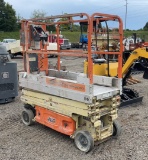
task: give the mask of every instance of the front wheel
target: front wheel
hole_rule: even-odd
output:
[[[28,126],[32,125],[33,123],[34,114],[32,110],[30,109],[24,109],[24,111],[22,111],[22,113],[21,117],[24,124]]]
[[[84,152],[88,152],[92,150],[94,146],[94,141],[92,137],[88,131],[79,131],[77,132],[76,132],[74,141],[77,148]]]
[[[121,127],[120,123],[116,120],[114,120],[113,125],[113,135],[112,133],[113,138],[117,138],[121,133]]]

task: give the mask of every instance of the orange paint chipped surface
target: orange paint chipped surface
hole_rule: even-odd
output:
[[[61,87],[73,90],[83,92],[87,91],[86,90],[85,85],[76,83],[68,82],[61,80],[55,79],[57,78],[54,79],[50,78],[46,78],[46,83],[50,85]]]

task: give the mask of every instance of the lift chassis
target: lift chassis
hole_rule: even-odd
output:
[[[123,38],[122,20],[118,16],[98,13],[95,13],[90,16],[85,13],[78,13],[76,14],[69,14],[36,19],[24,20],[22,21],[21,40],[21,45],[23,46],[24,66],[25,71],[19,73],[19,83],[22,88],[22,92],[21,99],[24,103],[24,109],[22,113],[22,120],[25,125],[30,125],[35,121],[51,128],[57,131],[70,136],[74,140],[76,147],[82,151],[87,152],[93,149],[95,143],[100,143],[106,140],[112,136],[117,137],[120,133],[120,126],[117,120],[117,111],[120,104],[120,94],[122,94],[122,44],[119,51],[114,53],[103,51],[95,53],[98,54],[116,54],[118,57],[118,78],[112,77],[93,75],[93,62],[91,57],[92,53],[91,46],[91,36],[94,30],[93,26],[94,22],[98,25],[103,20],[108,20],[117,21],[119,24],[119,30],[120,42]],[[46,25],[56,25],[57,39],[59,38],[59,24],[83,22],[88,22],[88,51],[78,50],[60,50],[59,44],[56,51],[47,51],[47,47],[48,43],[46,29]],[[60,56],[69,56],[86,57],[88,60],[88,70],[87,74],[68,71],[62,71],[60,67]],[[58,55],[57,60],[57,69],[52,69],[48,68],[48,54],[53,54]],[[50,20],[54,18],[54,22],[50,23],[45,23],[46,20]],[[66,17],[67,21],[60,21],[58,20]]]

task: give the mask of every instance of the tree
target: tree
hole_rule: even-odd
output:
[[[31,18],[41,18],[42,16],[42,18],[46,16],[46,12],[39,10],[34,10],[31,16]],[[50,31],[55,31],[56,30],[55,25],[49,25],[48,27],[47,25],[47,30]],[[46,20],[47,23],[51,23],[55,21],[53,20]]]
[[[143,28],[143,30],[148,31],[148,21]]]
[[[5,10],[5,2],[2,0],[0,0],[0,30],[3,31],[5,23],[4,25],[5,20],[4,22]]]
[[[21,14],[18,14],[16,18],[17,18],[17,27],[19,31],[21,28],[21,20],[25,19],[19,15]]]
[[[68,23],[67,23],[65,24],[61,24],[60,26],[60,30],[64,31],[65,30],[71,30],[72,32],[73,28],[73,24],[71,23],[72,24]],[[59,21],[68,21],[70,19],[66,17],[64,18],[59,19]],[[64,13],[64,15],[67,15],[67,13]]]
[[[3,31],[13,31],[17,29],[17,22],[16,13],[15,11],[9,3],[5,3],[4,0],[0,0],[0,30]]]
[[[80,26],[76,24],[73,24],[72,29],[74,31],[80,31]]]
[[[38,18],[45,17],[46,16],[46,12],[39,10],[34,10],[31,16],[31,18]]]

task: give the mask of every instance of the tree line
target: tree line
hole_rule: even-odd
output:
[[[11,4],[7,3],[3,0],[0,0],[0,31],[8,32],[12,31],[16,31],[20,30],[20,23],[19,23],[22,18],[18,15],[17,17],[15,9],[13,8]],[[62,31],[67,30],[74,31],[78,31],[80,30],[80,26],[79,25],[67,24],[63,24],[60,26],[60,30]],[[47,14],[43,11],[38,10],[34,10],[31,16],[31,18],[34,18],[45,17],[46,15]],[[47,30],[52,31],[54,32],[56,29],[57,28],[53,25],[47,27]],[[148,21],[142,29],[139,30],[141,30],[148,31]],[[84,32],[87,31],[87,27],[83,27]],[[64,18],[63,17],[62,21],[66,21],[68,19]],[[51,22],[51,23],[55,20],[50,20],[49,23]],[[127,29],[127,30],[131,31],[128,29]]]
[[[5,3],[4,0],[0,0],[0,31],[12,31],[17,30],[18,25],[17,24],[16,12],[15,11],[12,6],[13,5],[8,4],[10,3]]]

